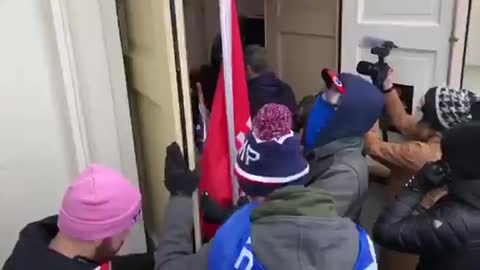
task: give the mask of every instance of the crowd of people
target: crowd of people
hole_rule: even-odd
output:
[[[293,89],[269,70],[264,47],[256,46],[245,47],[245,60],[252,119],[252,130],[237,156],[234,171],[240,187],[245,194],[240,203],[231,209],[221,209],[206,197],[201,206],[207,220],[222,224],[214,237],[197,252],[193,251],[193,209],[192,194],[198,188],[199,176],[189,169],[178,145],[174,142],[166,149],[165,172],[165,186],[171,195],[165,213],[163,233],[155,253],[121,256],[117,254],[141,211],[141,192],[119,173],[101,165],[92,165],[79,175],[66,191],[59,214],[27,225],[21,232],[18,241],[2,270],[54,269],[190,269],[329,269],[333,270],[394,269],[476,269],[480,263],[480,170],[477,157],[480,152],[480,124],[476,110],[478,101],[475,94],[467,90],[436,87],[427,90],[420,105],[423,116],[419,122],[405,111],[394,84],[394,73],[392,68],[381,90],[358,75],[343,73],[338,75],[329,70],[321,71],[326,87],[311,99],[310,105],[298,109]],[[360,220],[369,186],[369,168],[366,155],[387,166],[391,172],[385,188],[389,205],[377,219],[370,237]],[[384,142],[381,136],[378,121],[385,114],[394,126],[409,140],[403,143]],[[213,94],[208,91],[201,91],[200,103],[204,106],[194,119],[201,119],[208,115]],[[193,86],[198,89],[212,87],[201,83],[214,80],[209,77]]]

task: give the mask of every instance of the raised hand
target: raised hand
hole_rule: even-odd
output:
[[[177,196],[192,196],[193,192],[197,189],[199,182],[200,178],[197,172],[192,172],[189,168],[187,163],[184,158],[179,145],[175,142],[168,146],[166,155],[165,164],[165,185],[167,189],[172,195]]]

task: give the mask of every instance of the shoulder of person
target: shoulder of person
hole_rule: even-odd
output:
[[[437,230],[439,235],[443,235],[443,238],[447,238],[454,237],[465,247],[473,245],[480,249],[480,210],[475,209],[447,197],[439,203],[431,210],[429,214],[432,219],[432,226]]]

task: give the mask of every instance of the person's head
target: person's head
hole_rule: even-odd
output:
[[[245,48],[244,52],[244,56],[246,69],[247,79],[251,79],[263,73],[268,71],[267,57],[265,48],[258,45],[250,45]]]
[[[451,128],[445,132],[441,142],[442,154],[443,155],[442,159],[447,163],[454,180],[458,178],[465,180],[480,180],[480,169],[478,156],[480,152],[480,122],[476,121],[473,121],[469,123],[461,124]]]
[[[423,115],[419,125],[426,138],[429,135],[438,134],[446,130],[459,124],[466,123],[472,120],[472,106],[477,101],[474,93],[464,89],[455,89],[444,87],[434,87],[429,89],[422,99],[420,104]]]
[[[82,250],[85,254],[78,254],[98,262],[106,261],[119,251],[141,212],[141,195],[138,189],[131,184],[127,179],[112,169],[99,165],[91,165],[79,175],[75,181],[68,188],[64,196],[58,220],[59,233],[57,237],[62,237],[64,242],[68,242],[72,245],[78,245],[78,249]]]
[[[295,137],[291,129],[292,123],[292,118],[290,110],[285,106],[271,103],[264,106],[253,119],[253,131],[248,135],[242,148],[238,154],[235,166],[235,172],[238,178],[239,185],[249,198],[260,201],[271,193],[277,189],[290,185],[304,185],[306,176],[309,171],[309,166],[306,160],[302,155],[300,141]]]
[[[220,70],[220,67],[223,61],[222,50],[222,41],[221,36],[219,33],[215,38],[212,45],[210,52],[210,65],[215,69]]]
[[[321,131],[316,139],[315,147],[321,147],[339,139],[350,138],[361,138],[371,129],[382,114],[384,107],[384,95],[378,89],[378,88],[368,81],[357,75],[346,73],[341,73],[337,77],[343,85],[345,92],[341,97],[341,101],[337,106],[333,115],[326,125]],[[323,117],[322,115],[309,113],[308,121],[312,120],[316,117]]]
[[[220,69],[220,67],[223,62],[222,47],[222,38],[221,33],[218,33],[214,38],[210,51],[210,64],[213,68],[217,70],[217,73]],[[247,24],[248,18],[247,18],[243,16],[239,16],[239,26],[240,36],[242,47],[242,48],[245,46],[247,38]]]

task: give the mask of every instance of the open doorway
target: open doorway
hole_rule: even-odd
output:
[[[276,73],[278,77],[292,86],[298,100],[308,95],[317,93],[323,86],[320,74],[321,69],[327,67],[338,70],[339,66],[340,23],[341,13],[341,0],[323,0],[319,1],[303,0],[292,1],[276,0],[236,0],[242,34],[243,46],[255,44],[265,47],[268,55],[269,68]],[[219,18],[219,8],[217,0],[184,0],[185,27],[189,69],[191,73],[200,70],[202,66],[211,64],[212,58],[212,47],[217,36],[220,31]]]
[[[341,5],[341,0],[322,0],[318,1],[304,0],[291,1],[285,0],[236,0],[243,48],[251,45],[259,45],[266,48],[268,71],[275,72],[279,79],[291,86],[298,102],[307,96],[317,94],[324,86],[320,73],[322,69],[327,67],[337,71],[339,67],[339,56]],[[195,125],[195,130],[200,132],[196,137],[197,142],[201,141],[206,132],[201,130],[204,124],[201,111],[198,107],[199,99],[198,94],[198,83],[200,83],[207,112],[211,110],[220,67],[221,51],[219,47],[220,39],[219,0],[184,0],[185,27],[186,43],[192,100],[192,114]],[[199,159],[201,150],[195,156]],[[198,142],[197,150],[202,148]]]
[[[182,112],[182,108],[186,110],[196,106],[191,106],[190,94],[195,90],[195,80],[191,80],[191,85],[185,85],[185,75],[212,63],[212,44],[220,31],[218,0],[175,0],[176,7],[182,6],[183,15],[177,10],[172,14],[171,1],[142,0],[116,0],[120,27],[131,114],[139,176],[144,197],[144,210],[147,235],[154,243],[162,229],[164,210],[169,197],[163,185],[163,163],[165,156],[164,151],[169,143],[176,141],[193,146],[192,114]],[[238,0],[237,3],[245,34],[243,38],[244,45],[254,44],[265,45],[271,69],[283,80],[291,85],[299,99],[308,94],[315,94],[323,87],[320,72],[323,67],[338,69],[340,1],[324,0],[319,1],[303,0],[292,1],[274,0]],[[194,157],[192,147],[188,147],[189,157]],[[212,79],[212,87],[215,87],[216,79]]]
[[[341,0],[323,0],[319,1],[303,0],[294,1],[276,0],[236,0],[243,48],[249,45],[259,45],[266,48],[268,71],[275,72],[279,79],[291,86],[298,102],[306,96],[317,94],[324,86],[319,72],[326,67],[336,70],[339,69],[340,22],[341,14]],[[211,111],[220,66],[221,52],[219,47],[220,39],[219,0],[183,0],[184,7],[186,44],[192,101],[192,113],[196,131],[201,129],[201,125],[196,125],[201,118],[198,108],[198,82],[200,82],[207,111]],[[197,134],[200,138],[204,136]]]

